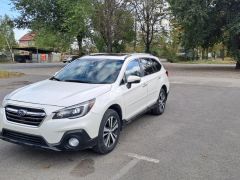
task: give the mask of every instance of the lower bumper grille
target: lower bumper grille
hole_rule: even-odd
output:
[[[5,129],[3,129],[1,134],[2,138],[6,138],[11,141],[14,141],[15,143],[24,144],[29,144],[39,146],[47,146],[47,144],[43,138],[39,136],[31,135],[17,132]]]

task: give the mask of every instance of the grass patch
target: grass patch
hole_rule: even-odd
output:
[[[235,61],[230,58],[226,58],[225,60],[219,59],[202,60],[186,61],[180,61],[176,63],[187,64],[236,64],[236,61]]]
[[[2,78],[6,78],[19,77],[24,75],[24,73],[15,72],[1,71],[0,72],[0,80]]]

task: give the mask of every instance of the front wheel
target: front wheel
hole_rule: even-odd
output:
[[[166,90],[162,88],[160,92],[159,97],[157,101],[156,105],[152,110],[152,114],[155,115],[160,115],[164,113],[166,105],[167,98],[167,94]]]
[[[117,112],[111,109],[108,109],[105,113],[102,120],[99,131],[98,140],[97,144],[93,149],[97,152],[101,154],[106,154],[112,151],[115,147],[118,141],[120,133],[120,124],[121,126],[120,118]]]

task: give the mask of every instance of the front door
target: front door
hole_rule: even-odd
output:
[[[125,109],[126,119],[130,119],[132,117],[136,115],[142,111],[146,108],[147,108],[147,100],[148,102],[147,95],[147,82],[143,79],[142,78],[140,83],[132,84],[130,89],[125,85],[127,84],[122,85],[121,88],[123,92],[123,99],[125,107]],[[126,83],[126,79],[131,75],[142,77],[142,74],[141,69],[139,64],[139,60],[135,59],[137,60],[134,60],[130,61],[126,69],[125,76],[125,81]]]

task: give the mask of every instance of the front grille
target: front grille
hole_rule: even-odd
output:
[[[16,143],[27,144],[35,145],[40,146],[47,146],[46,142],[45,141],[42,137],[33,135],[26,134],[13,131],[7,130],[8,129],[3,129],[2,132],[2,137],[5,138],[9,139],[16,142]]]
[[[8,107],[7,105],[5,109],[6,115],[7,120],[13,122],[21,124],[31,125],[32,126],[39,126],[45,117],[46,115],[47,114],[43,111],[45,110],[29,108],[16,106],[9,105]]]

